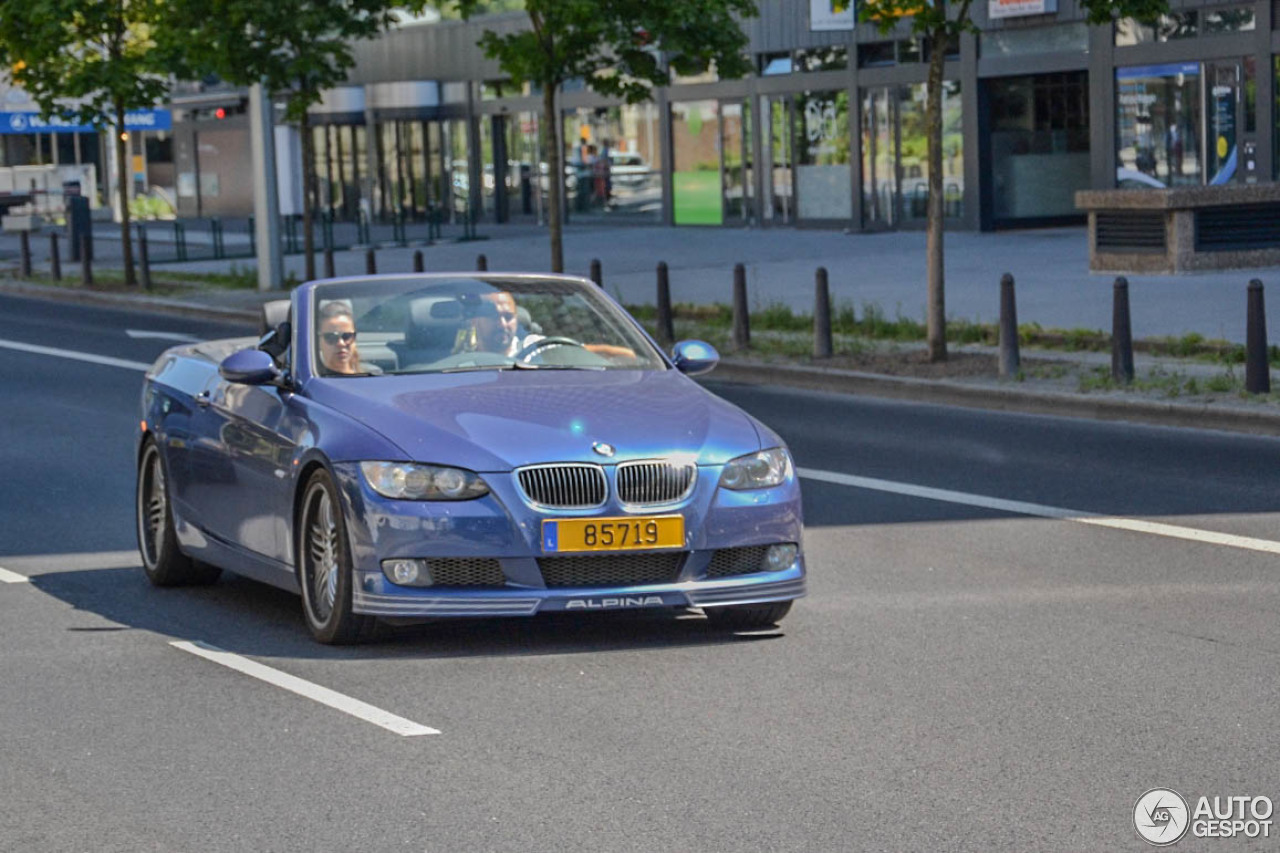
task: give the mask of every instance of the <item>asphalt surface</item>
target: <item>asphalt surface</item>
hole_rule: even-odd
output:
[[[707,386],[765,420],[785,437],[804,473],[810,593],[775,632],[730,637],[712,632],[699,615],[611,614],[595,618],[472,621],[403,629],[378,644],[337,650],[310,642],[295,597],[234,577],[202,590],[153,590],[134,554],[133,455],[141,370],[15,349],[32,345],[147,363],[179,334],[206,337],[246,331],[198,321],[0,297],[0,465],[0,567],[30,583],[0,583],[0,851],[764,850],[1145,850],[1131,819],[1138,795],[1160,785],[1190,796],[1280,796],[1274,717],[1280,649],[1276,471],[1280,440],[976,411],[711,382]],[[203,641],[442,732],[409,739],[175,648],[172,641]],[[1177,850],[1275,849],[1275,840],[1185,838]],[[1094,523],[1013,511],[989,499],[1028,502]],[[1152,524],[1105,527],[1116,514]],[[870,478],[857,487],[828,481],[843,476]]]

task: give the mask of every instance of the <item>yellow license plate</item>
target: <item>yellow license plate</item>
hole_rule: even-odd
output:
[[[544,552],[621,551],[672,548],[682,548],[685,544],[684,518],[680,515],[649,517],[626,517],[547,520],[542,521],[542,547]]]

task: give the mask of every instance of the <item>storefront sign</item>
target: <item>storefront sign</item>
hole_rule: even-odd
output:
[[[1057,0],[988,0],[988,18],[993,19],[999,19],[1046,14],[1052,14],[1057,12]]]
[[[67,133],[94,133],[96,129],[93,125],[80,123],[58,116],[54,116],[47,119],[42,118],[38,112],[0,112],[0,134]],[[151,130],[162,131],[172,130],[172,113],[166,109],[152,109],[127,112],[124,117],[126,130],[135,132]]]
[[[815,31],[851,31],[855,29],[854,5],[852,0],[810,0],[810,30]]]

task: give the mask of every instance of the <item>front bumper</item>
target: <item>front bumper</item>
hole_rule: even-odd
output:
[[[664,607],[711,607],[792,600],[806,595],[799,485],[795,478],[774,489],[740,492],[719,489],[719,468],[702,468],[693,494],[679,505],[661,508],[660,514],[680,513],[685,519],[686,542],[673,576],[661,583],[590,585],[548,586],[539,567],[539,558],[569,556],[542,552],[542,520],[646,514],[613,503],[592,511],[551,511],[530,506],[522,497],[512,475],[484,475],[492,492],[483,498],[461,502],[416,502],[385,499],[368,489],[354,465],[336,465],[335,471],[343,496],[354,569],[352,600],[354,612],[385,617],[526,616],[549,612],[579,612]],[[382,573],[381,561],[396,558],[456,559],[463,558],[498,560],[505,583],[499,587],[424,587],[395,585]],[[714,555],[721,549],[773,544],[790,541],[801,546],[795,562],[787,569],[715,576],[708,570]]]

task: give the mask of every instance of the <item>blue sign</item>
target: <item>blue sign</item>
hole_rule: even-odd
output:
[[[47,133],[94,133],[96,129],[92,124],[84,124],[58,116],[42,118],[38,112],[0,112],[0,135]],[[125,130],[137,132],[150,130],[163,131],[172,130],[172,112],[166,109],[150,109],[125,112]]]
[[[1118,68],[1115,73],[1117,80],[1126,80],[1139,78],[1160,77],[1175,77],[1179,75],[1198,75],[1200,71],[1199,63],[1173,63],[1171,64]]]

